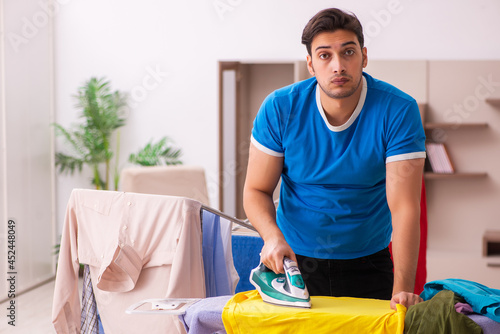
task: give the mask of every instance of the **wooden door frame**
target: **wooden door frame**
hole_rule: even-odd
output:
[[[219,101],[219,157],[218,162],[219,166],[218,170],[219,176],[218,175],[219,201],[219,210],[224,211],[224,149],[223,145],[224,141],[224,128],[223,85],[223,72],[229,70],[234,70],[236,75],[236,98],[235,107],[236,115],[235,123],[236,133],[239,133],[239,126],[237,116],[240,111],[239,101],[240,99],[240,87],[239,82],[241,74],[241,63],[234,61],[219,61],[218,77]],[[242,200],[242,195],[238,194],[236,200]]]

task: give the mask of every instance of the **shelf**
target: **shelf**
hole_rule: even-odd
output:
[[[483,236],[483,256],[487,257],[492,256],[496,257],[500,256],[500,231],[498,230],[486,230]]]
[[[484,128],[488,127],[488,123],[440,123],[428,122],[424,124],[424,129],[426,130],[441,129],[449,129],[453,130],[462,129],[469,129]]]
[[[445,173],[441,173],[425,172],[424,175],[425,179],[457,179],[478,178],[483,178],[487,176],[487,173],[483,172],[458,172],[446,174]]]
[[[487,98],[485,101],[489,104],[496,106],[500,106],[500,98]]]

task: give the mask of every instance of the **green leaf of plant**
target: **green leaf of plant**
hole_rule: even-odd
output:
[[[167,137],[163,137],[156,143],[149,142],[141,149],[137,153],[129,155],[129,162],[140,165],[145,166],[168,165],[173,165],[182,164],[180,157],[182,153],[180,148],[172,147],[170,143],[172,141]]]

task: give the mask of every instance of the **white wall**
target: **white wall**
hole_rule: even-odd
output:
[[[500,29],[500,3],[496,0],[445,0],[441,1],[421,0],[362,0],[354,1],[252,0],[211,0],[171,1],[149,0],[140,1],[122,0],[58,0],[55,15],[56,121],[66,126],[75,122],[79,111],[75,109],[72,96],[83,82],[92,76],[104,76],[111,80],[114,88],[132,93],[132,102],[127,125],[122,131],[121,159],[124,167],[127,156],[150,140],[169,135],[184,151],[184,163],[204,166],[207,172],[211,202],[217,207],[218,133],[217,64],[218,60],[253,59],[304,59],[306,52],[300,41],[302,29],[311,16],[321,9],[333,6],[353,11],[363,23],[368,40],[368,55],[373,59],[500,59],[497,33]],[[89,187],[90,173],[79,177],[59,175],[57,185],[58,222],[61,227],[65,206],[71,189],[78,187]],[[156,81],[151,75],[151,71],[157,71]]]

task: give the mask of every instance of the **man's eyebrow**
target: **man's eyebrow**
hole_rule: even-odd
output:
[[[341,45],[342,47],[353,44],[356,45],[356,42],[352,41],[347,41],[349,42],[346,42]]]
[[[342,42],[341,47],[344,47],[348,45],[357,45],[355,41],[349,41],[347,42],[343,43]],[[318,46],[315,50],[316,51],[322,49],[329,49],[332,47],[329,45],[320,46],[322,45]]]
[[[330,46],[319,46],[314,50],[316,51],[322,49],[329,49],[332,47]]]

